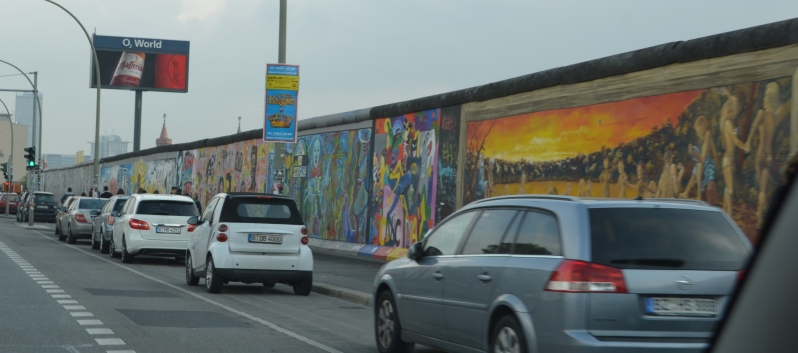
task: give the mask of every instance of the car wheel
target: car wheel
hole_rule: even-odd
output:
[[[301,281],[297,283],[293,284],[293,289],[295,294],[297,295],[304,296],[308,296],[310,293],[312,289],[312,275],[311,278]]]
[[[123,234],[122,255],[122,262],[125,263],[133,263],[134,259],[134,255],[130,254],[127,250],[126,246],[126,242]]]
[[[384,353],[408,353],[413,351],[414,347],[413,343],[402,341],[401,336],[401,325],[393,296],[391,292],[386,290],[380,294],[377,303],[377,309],[375,313],[375,335],[379,352]]]
[[[189,286],[197,286],[199,282],[200,278],[196,276],[195,276],[193,268],[193,263],[190,255],[186,257],[185,265],[186,263],[186,281]]]
[[[110,256],[113,258],[117,258],[121,256],[116,250],[115,245],[114,239],[112,236],[110,240],[109,250]]]
[[[526,343],[522,332],[515,316],[511,314],[508,314],[499,319],[494,328],[491,338],[491,352],[496,353],[526,353],[527,351]]]
[[[60,229],[60,222],[58,222],[57,225],[57,231],[59,236],[58,239],[59,241],[63,241],[66,240],[66,236]]]
[[[209,255],[207,259],[205,282],[207,292],[212,293],[220,293],[223,286],[224,279],[220,276],[216,272],[212,257]]]
[[[56,235],[60,235],[60,233],[59,228],[57,223],[55,229],[54,234]]]
[[[68,225],[68,244],[75,244],[76,242],[76,238],[73,234],[71,230],[71,225]]]
[[[100,237],[100,253],[103,254],[107,254],[109,251],[109,243],[104,240],[104,234],[101,230]]]
[[[264,287],[269,288],[274,288],[276,284],[275,282],[264,282],[262,283]]]
[[[95,240],[95,236],[94,232],[92,232],[92,236],[91,245],[92,249],[95,250],[100,249],[100,243],[96,241]]]

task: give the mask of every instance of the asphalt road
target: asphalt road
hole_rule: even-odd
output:
[[[307,297],[295,296],[290,287],[278,284],[273,290],[257,285],[232,284],[225,286],[222,294],[212,295],[204,291],[203,280],[197,288],[185,285],[183,264],[171,259],[137,256],[134,264],[127,264],[91,249],[89,241],[79,241],[75,246],[58,241],[51,229],[25,229],[16,225],[12,219],[1,217],[0,222],[0,340],[0,352],[290,352],[375,352],[372,309],[336,298],[313,293]],[[359,290],[367,290],[380,264],[321,255],[315,260],[315,280]],[[425,347],[417,347],[416,352],[439,352]]]

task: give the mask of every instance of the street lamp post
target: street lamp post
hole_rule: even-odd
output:
[[[9,174],[9,181],[13,181],[13,167],[14,145],[14,133],[13,122],[11,121],[11,117],[10,112],[2,99],[0,99],[0,104],[1,102],[4,108],[5,108],[7,117],[9,122],[11,134],[11,150],[8,162]],[[10,194],[10,190],[7,190],[5,213],[7,217],[9,214]]]
[[[94,160],[93,181],[93,187],[98,191],[99,181],[99,167],[100,123],[101,82],[98,57],[94,46],[92,40],[87,31],[80,21],[68,10],[59,4],[51,0],[44,0],[60,8],[66,12],[76,21],[83,31],[91,47],[92,53],[94,57],[96,81],[96,111],[95,134]]]

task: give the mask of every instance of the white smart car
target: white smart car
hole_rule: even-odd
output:
[[[294,292],[299,295],[308,295],[312,288],[313,255],[308,245],[307,231],[294,200],[283,196],[266,194],[244,193],[219,193],[211,200],[201,216],[188,220],[189,228],[196,227],[191,234],[191,240],[186,253],[186,280],[188,285],[198,285],[200,277],[204,277],[207,291],[211,293],[220,293],[223,284],[230,282],[259,283],[271,288],[278,282],[293,286]]]
[[[193,229],[187,222],[189,218],[197,216],[199,212],[193,200],[186,196],[150,194],[135,194],[129,198],[118,215],[108,222],[113,224],[113,233],[111,238],[110,251],[112,257],[122,257],[123,263],[132,263],[136,255],[165,256],[174,256],[178,261],[183,260]]]

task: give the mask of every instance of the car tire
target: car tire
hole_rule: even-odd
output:
[[[127,250],[126,246],[126,242],[123,234],[122,255],[122,262],[125,263],[133,263],[134,259],[134,255],[129,253]]]
[[[68,244],[76,244],[76,238],[73,234],[71,230],[71,225],[68,225]]]
[[[527,351],[526,342],[523,333],[515,316],[511,314],[509,314],[500,318],[495,325],[491,337],[490,352],[498,353],[499,352],[509,352],[526,353]]]
[[[60,235],[60,231],[57,223],[55,229],[54,234],[56,235]]]
[[[264,287],[269,288],[274,288],[276,284],[275,282],[264,282],[262,283]]]
[[[101,230],[100,237],[100,253],[103,254],[107,254],[109,251],[109,246],[110,244],[104,240],[104,234]]]
[[[117,252],[116,251],[115,243],[113,237],[111,237],[109,248],[110,257],[114,258],[118,258],[122,255]]]
[[[93,231],[92,233],[91,247],[93,250],[97,250],[100,249],[100,243],[96,241],[95,240],[95,236]]]
[[[206,262],[206,274],[205,279],[206,289],[208,293],[214,293],[212,294],[220,293],[224,283],[224,278],[221,277],[216,271],[212,257],[213,256],[208,255]]]
[[[193,263],[189,254],[186,258],[185,262],[186,266],[186,281],[189,286],[197,286],[199,282],[200,278],[196,276],[195,275],[193,268]]]
[[[304,296],[308,296],[312,290],[312,276],[309,278],[293,284],[293,289],[295,294],[297,295]]]
[[[378,351],[382,353],[408,353],[413,351],[415,344],[406,342],[401,339],[401,325],[393,296],[391,292],[386,290],[379,295],[375,312],[375,335]]]
[[[63,241],[66,240],[66,236],[60,229],[60,222],[58,222],[57,227],[57,231],[59,236],[58,239],[59,241]]]

